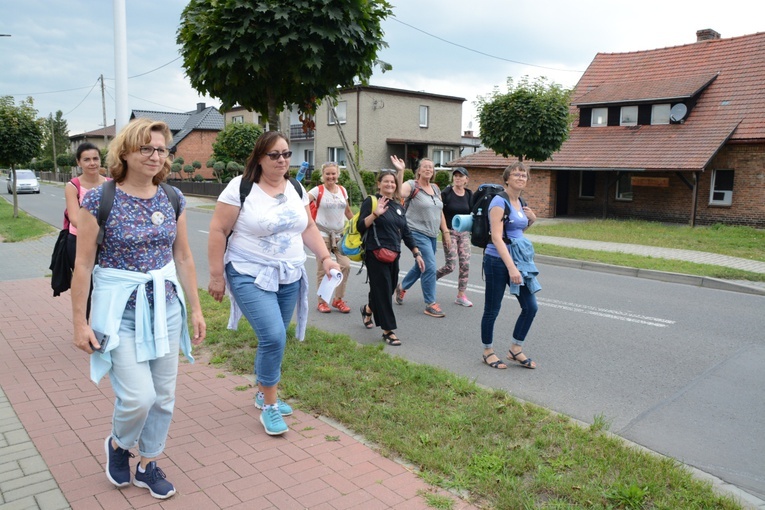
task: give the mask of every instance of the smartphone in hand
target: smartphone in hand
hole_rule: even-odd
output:
[[[106,334],[95,330],[93,330],[96,339],[100,346],[98,349],[91,343],[91,349],[96,352],[104,353],[110,337]]]

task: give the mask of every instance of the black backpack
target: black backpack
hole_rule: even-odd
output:
[[[491,244],[491,238],[489,214],[489,206],[493,198],[498,194],[506,201],[504,214],[502,219],[503,223],[509,218],[510,213],[509,198],[501,185],[495,184],[481,184],[473,195],[473,205],[471,213],[472,217],[471,240],[471,244],[480,248],[486,248],[487,244]],[[527,205],[525,201],[520,197],[521,208]],[[503,231],[503,241],[508,242]]]

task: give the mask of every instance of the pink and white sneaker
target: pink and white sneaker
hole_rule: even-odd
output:
[[[466,296],[458,296],[455,301],[455,305],[456,304],[466,307],[472,307],[473,303],[472,302],[468,300]]]

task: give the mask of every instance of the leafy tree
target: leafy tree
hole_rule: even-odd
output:
[[[446,186],[450,184],[450,179],[451,175],[448,171],[444,171],[436,171],[434,177],[433,181],[439,186],[439,188],[443,190]]]
[[[172,163],[171,168],[171,174],[176,174],[179,179],[182,180],[182,176],[181,174],[183,167],[181,163],[177,162],[177,160]],[[178,158],[181,159],[183,158]]]
[[[260,126],[250,123],[230,123],[223,130],[219,132],[213,145],[213,156],[216,161],[221,161],[225,164],[229,162],[234,161],[241,164],[245,164],[254,147],[256,141],[262,135],[263,130]]]
[[[226,165],[223,161],[218,161],[213,164],[213,172],[219,182],[223,182],[223,178],[225,174]]]
[[[63,117],[63,112],[60,110],[56,112],[55,117],[52,114],[45,118],[42,124],[43,130],[43,144],[41,156],[54,161],[53,141],[55,137],[55,146],[56,162],[60,165],[58,162],[58,156],[66,153],[69,149],[69,135],[67,122]]]
[[[481,128],[481,138],[485,146],[506,157],[511,154],[520,160],[529,159],[537,161],[545,161],[560,148],[568,136],[571,120],[569,109],[570,91],[554,83],[548,84],[546,78],[539,78],[532,83],[525,77],[515,86],[511,77],[507,80],[508,93],[500,93],[497,89],[486,97],[480,97],[476,104],[479,111],[478,116]]]
[[[42,139],[42,128],[37,117],[37,111],[34,107],[33,98],[23,99],[17,107],[12,96],[1,96],[0,101],[0,167],[10,167],[14,183],[16,176],[16,165],[30,161],[39,155]],[[18,198],[14,187],[13,199],[14,210],[13,214],[14,218],[18,217]]]
[[[191,180],[195,172],[195,168],[192,164],[188,164],[184,166],[183,165],[183,170],[187,175],[189,180]]]
[[[357,77],[365,84],[372,74],[374,64],[380,63],[385,71],[391,67],[377,59],[378,50],[386,46],[380,22],[393,12],[391,6],[386,0],[293,0],[288,3],[273,0],[229,1],[211,0],[191,0],[183,12],[177,35],[184,67],[192,85],[197,91],[220,99],[224,111],[238,104],[250,110],[264,113],[271,129],[279,130],[279,113],[288,104],[298,104],[306,128],[311,129],[312,118],[320,101],[326,96],[335,97],[339,86],[351,86]]]

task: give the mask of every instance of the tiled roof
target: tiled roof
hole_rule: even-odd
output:
[[[656,85],[667,84],[668,94],[681,94],[701,85],[704,80],[717,76],[700,94],[697,102],[682,124],[659,125],[588,127],[573,127],[569,138],[551,160],[543,162],[530,162],[532,168],[571,169],[701,170],[727,141],[752,141],[765,144],[765,32],[735,38],[708,40],[686,45],[645,51],[614,54],[598,54],[580,80],[572,96],[572,104],[590,102],[594,97],[603,102],[623,100],[629,96],[632,100],[645,99],[660,92]],[[491,151],[484,151],[449,162],[450,166],[502,168],[514,160],[498,156]],[[631,83],[621,95],[615,85]],[[572,112],[578,117],[578,108],[572,105]],[[611,90],[613,95],[602,92]]]
[[[138,110],[133,110],[131,118],[148,118],[161,121],[167,123],[173,135],[173,145],[176,146],[190,133],[194,130],[205,130],[220,131],[225,127],[224,116],[214,107],[208,107],[201,110],[195,110],[183,113],[162,112]]]
[[[694,96],[718,76],[715,72],[713,75],[705,74],[694,76],[677,77],[636,81],[620,81],[601,84],[592,88],[589,92],[585,92],[574,104],[580,106],[614,103],[646,101],[657,101],[673,99],[686,99]]]
[[[81,133],[75,135],[71,135],[69,138],[73,140],[74,139],[86,138],[91,137],[101,137],[105,135],[112,138],[115,136],[115,126],[114,124],[105,128],[101,128],[87,132]]]

